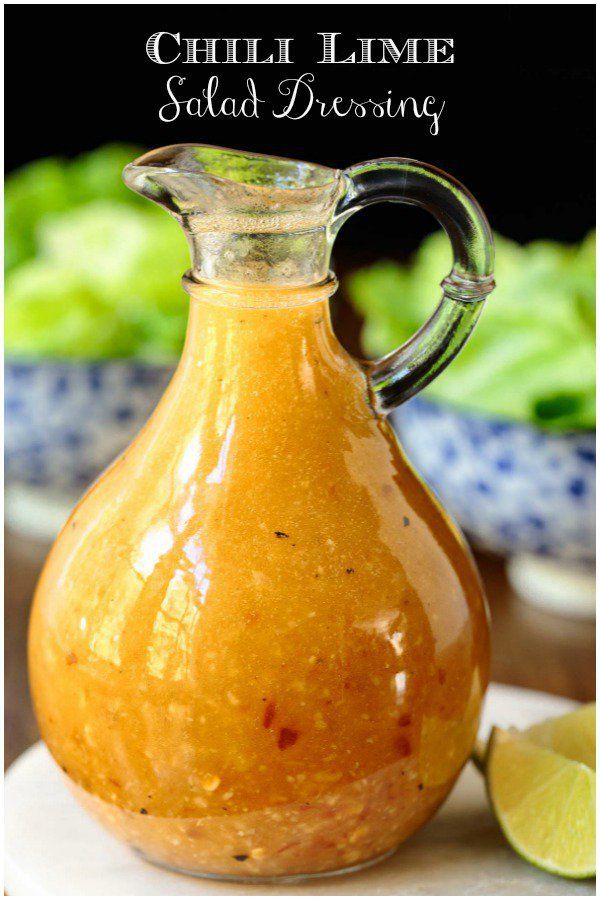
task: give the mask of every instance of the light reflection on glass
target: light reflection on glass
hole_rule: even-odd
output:
[[[194,513],[194,506],[193,499],[196,493],[197,485],[193,484],[189,487],[189,492],[179,512],[177,523],[177,528],[178,532],[182,532],[184,530]]]
[[[299,376],[303,389],[314,394],[316,393],[316,389],[314,367],[308,356],[308,345],[305,337],[302,341],[302,350],[299,362]]]
[[[172,548],[174,539],[170,528],[167,524],[163,524],[154,528],[149,529],[142,539],[137,557],[133,564],[133,568],[142,578],[146,579],[151,575],[160,559],[160,558]]]
[[[388,640],[398,657],[402,655],[402,644],[404,636],[403,632],[399,631],[394,631],[388,638]]]
[[[231,442],[235,428],[235,416],[232,416],[226,431],[225,437],[221,446],[216,467],[213,470],[206,478],[206,483],[220,484],[225,473],[228,455]]]
[[[391,627],[400,614],[396,608],[389,610],[385,610],[378,614],[374,619],[364,622],[360,622],[354,623],[353,627],[365,632],[385,637],[387,638]]]
[[[183,451],[177,472],[177,478],[183,484],[187,483],[194,473],[199,463],[201,451],[201,443],[198,435],[193,435],[191,439]]]
[[[184,547],[184,552],[191,565],[191,573],[193,576],[197,595],[196,602],[204,603],[210,584],[210,571],[207,564],[204,559],[204,554],[200,538],[196,537],[189,540]]]
[[[154,622],[152,638],[149,644],[147,654],[147,665],[150,675],[160,679],[167,678],[174,681],[179,681],[187,677],[189,668],[194,627],[198,614],[194,594],[186,583],[184,573],[177,571],[170,582],[164,599]]]
[[[397,701],[400,705],[404,697],[406,691],[407,681],[407,676],[406,672],[400,672],[395,674],[394,679],[394,685],[397,697]]]

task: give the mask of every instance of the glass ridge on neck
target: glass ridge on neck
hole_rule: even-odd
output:
[[[219,306],[243,309],[248,308],[276,309],[291,308],[310,305],[327,299],[337,290],[338,280],[331,270],[326,279],[315,284],[296,286],[279,286],[267,283],[227,284],[211,281],[201,281],[195,278],[193,272],[189,271],[181,278],[184,289],[193,299]]]

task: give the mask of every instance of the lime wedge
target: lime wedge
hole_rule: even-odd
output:
[[[534,728],[533,734],[493,729],[486,759],[486,776],[489,795],[496,816],[505,836],[513,848],[526,860],[546,871],[568,878],[585,878],[595,875],[595,771],[589,766],[542,744],[546,742],[572,750],[580,745],[575,738],[567,738],[568,730],[558,726],[556,720]]]
[[[578,708],[572,712],[565,715],[549,719],[528,729],[524,733],[527,739],[538,745],[552,750],[572,760],[584,763],[595,771],[596,767],[596,706],[594,702]]]

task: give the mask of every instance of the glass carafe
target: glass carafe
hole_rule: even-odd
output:
[[[487,222],[473,198],[452,178],[425,164],[401,158],[377,160],[340,171],[306,163],[204,146],[179,145],[148,153],[124,170],[128,186],[166,207],[183,226],[192,250],[192,267],[183,281],[190,298],[189,326],[182,360],[160,404],[139,436],[82,498],[53,547],[37,588],[30,628],[30,669],[33,698],[42,736],[82,805],[146,858],[181,871],[241,880],[291,879],[359,868],[390,853],[433,814],[448,793],[470,753],[488,677],[489,641],[485,602],[476,569],[460,534],[405,460],[386,418],[387,412],[422,388],[452,359],[469,334],[491,289],[492,242]],[[341,224],[357,209],[381,199],[417,205],[431,211],[445,228],[454,250],[454,268],[443,283],[443,297],[428,323],[404,346],[378,362],[357,361],[342,348],[331,329],[328,301],[337,284],[328,267],[332,243]]]

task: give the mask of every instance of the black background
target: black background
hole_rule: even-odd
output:
[[[368,5],[345,6],[289,5],[54,5],[7,6],[6,11],[6,162],[9,170],[31,159],[50,154],[72,155],[108,141],[126,141],[149,147],[182,141],[215,144],[302,158],[337,167],[380,156],[399,155],[423,159],[451,172],[466,184],[479,199],[495,229],[519,241],[543,237],[576,241],[594,225],[594,7],[585,5],[500,6]],[[309,71],[315,74],[314,92],[325,99],[339,94],[357,99],[385,97],[390,88],[396,98],[433,96],[446,101],[438,136],[432,136],[424,119],[321,118],[315,113],[299,121],[272,118],[268,111],[258,120],[179,116],[177,123],[161,124],[157,110],[168,100],[165,84],[170,75],[185,75],[185,96],[199,96],[210,75],[219,75],[222,93],[244,97],[246,77],[254,77],[260,96],[276,96],[278,81]],[[154,31],[180,32],[183,37],[262,37],[266,54],[273,50],[269,37],[293,37],[291,65],[157,65],[146,57],[145,42]],[[355,37],[391,37],[400,48],[408,37],[454,37],[455,62],[441,65],[316,65],[321,54],[320,31],[339,31],[346,53],[356,48]],[[409,250],[434,226],[425,214],[388,205],[366,211],[347,225],[336,252],[355,260]]]

